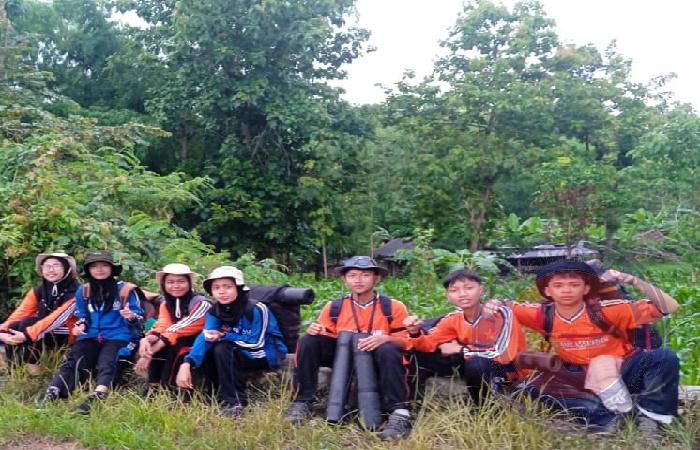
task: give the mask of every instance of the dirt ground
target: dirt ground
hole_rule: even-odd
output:
[[[11,438],[7,441],[0,443],[0,450],[81,450],[84,448],[76,442],[68,441],[58,441],[54,439],[46,437],[42,437],[34,435],[19,435]]]

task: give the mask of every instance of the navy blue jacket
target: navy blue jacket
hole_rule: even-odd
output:
[[[115,295],[111,309],[104,311],[104,307],[99,309],[94,308],[87,300],[83,298],[83,288],[76,290],[76,310],[75,314],[78,318],[78,323],[83,322],[88,322],[89,326],[84,335],[78,336],[77,340],[99,338],[107,340],[116,340],[131,341],[134,336],[135,329],[140,327],[140,320],[142,313],[141,306],[136,294],[133,290],[127,298],[129,310],[137,315],[137,320],[130,322],[121,316],[120,311],[122,307],[118,293]],[[125,283],[118,280],[117,287],[117,292],[119,292]],[[87,320],[89,314],[89,320]]]
[[[265,304],[257,303],[252,308],[252,321],[248,314],[244,314],[238,323],[230,323],[223,321],[209,312],[207,315],[204,330],[215,330],[225,334],[219,340],[233,342],[247,358],[253,359],[266,358],[270,369],[278,369],[280,361],[286,356],[287,349],[283,342],[283,337],[276,319]],[[197,367],[201,365],[204,359],[206,352],[210,350],[214,343],[205,340],[205,335],[203,330],[197,337],[185,360]]]

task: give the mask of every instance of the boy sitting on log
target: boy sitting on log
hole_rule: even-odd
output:
[[[424,322],[415,316],[409,316],[404,322],[411,338],[411,343],[416,360],[419,385],[430,375],[450,376],[456,368],[468,387],[471,399],[477,404],[481,403],[490,386],[499,381],[503,382],[517,378],[517,371],[513,361],[518,353],[527,349],[525,337],[517,321],[509,309],[503,308],[496,314],[486,317],[482,314],[481,298],[484,290],[480,276],[472,271],[461,269],[450,272],[443,280],[447,300],[459,309],[440,318],[427,332],[424,328]]]
[[[375,288],[383,276],[387,274],[386,269],[379,267],[373,259],[367,256],[356,256],[346,261],[335,271],[342,279],[349,291],[347,295],[326,304],[317,320],[308,327],[307,333],[299,342],[294,381],[296,397],[286,413],[286,420],[295,425],[300,425],[312,415],[310,405],[314,400],[318,382],[318,371],[321,366],[334,367],[334,376],[341,371],[334,362],[338,342],[349,334],[365,336],[355,340],[355,351],[371,353],[377,370],[378,378],[377,387],[382,399],[380,407],[390,414],[380,433],[380,439],[389,440],[406,437],[410,431],[409,391],[403,350],[407,347],[408,337],[403,323],[408,314],[405,305],[399,301],[378,294]],[[327,418],[332,421],[341,420],[334,414],[329,414]],[[331,380],[332,391],[335,380]]]
[[[661,424],[669,424],[677,413],[679,373],[679,362],[676,354],[666,348],[644,349],[634,346],[628,332],[678,310],[679,304],[666,293],[636,277],[615,271],[605,272],[607,281],[627,283],[642,291],[647,299],[632,302],[622,299],[602,300],[599,295],[604,284],[592,267],[581,261],[563,260],[545,266],[537,272],[536,284],[539,291],[546,300],[538,304],[523,304],[492,300],[485,305],[485,313],[492,313],[504,306],[509,306],[520,323],[542,334],[563,362],[563,368],[553,372],[546,372],[527,387],[534,396],[550,406],[564,409],[599,432],[614,432],[618,428],[624,415],[634,414],[639,431],[648,435],[657,435]]]

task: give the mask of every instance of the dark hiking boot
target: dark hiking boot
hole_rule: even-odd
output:
[[[311,416],[311,409],[309,404],[304,402],[293,402],[289,407],[286,412],[284,417],[287,422],[294,426],[299,426],[308,420]]]
[[[654,439],[661,437],[662,433],[660,425],[657,421],[645,416],[639,416],[636,420],[636,425],[639,432],[642,436],[647,438]]]
[[[228,405],[222,406],[220,410],[222,415],[231,418],[235,419],[241,417],[244,413],[245,407],[241,404],[237,404],[235,405]]]
[[[386,441],[402,439],[408,436],[411,430],[411,424],[410,417],[400,414],[392,413],[382,428],[382,430],[379,434],[380,439]]]
[[[91,407],[93,402],[106,399],[108,395],[106,392],[101,392],[95,391],[88,396],[85,401],[76,407],[75,412],[79,414],[83,414],[86,415],[90,413]]]
[[[37,401],[36,406],[36,410],[44,410],[48,404],[57,400],[60,398],[60,391],[58,387],[53,386],[49,386],[43,396]]]
[[[607,424],[603,425],[589,425],[588,429],[591,433],[601,435],[613,435],[617,433],[623,426],[624,422],[624,418],[620,415],[615,415]]]

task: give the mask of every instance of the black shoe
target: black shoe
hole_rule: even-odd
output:
[[[60,398],[60,389],[54,386],[49,386],[43,396],[37,401],[36,408],[38,410],[44,410],[48,404],[57,400]]]
[[[293,402],[289,407],[286,412],[284,417],[287,422],[294,426],[300,426],[310,418],[312,413],[311,409],[309,404],[304,402]]]
[[[235,405],[228,405],[222,406],[220,410],[222,415],[232,418],[238,418],[242,416],[244,412],[245,407],[241,404],[237,404]]]
[[[93,402],[106,399],[108,395],[106,392],[101,392],[95,391],[88,396],[85,401],[76,407],[75,412],[79,414],[83,414],[86,415],[90,413],[91,407]]]
[[[380,439],[386,441],[401,439],[406,437],[410,434],[411,428],[411,424],[410,417],[400,414],[392,413],[382,428],[382,430],[379,434]]]
[[[636,425],[639,432],[642,436],[647,438],[654,439],[661,437],[662,433],[660,423],[646,416],[640,415],[636,420]]]

